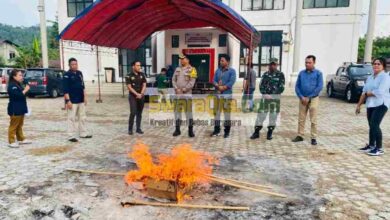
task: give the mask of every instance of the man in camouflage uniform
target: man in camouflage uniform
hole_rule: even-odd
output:
[[[195,68],[191,66],[189,60],[187,56],[182,53],[179,57],[181,63],[181,67],[178,67],[175,71],[172,80],[173,87],[176,95],[174,101],[175,123],[176,129],[172,136],[179,136],[181,133],[180,128],[182,112],[183,111],[185,112],[188,126],[188,134],[190,138],[195,137],[193,129],[192,101],[192,90],[195,84],[197,76],[197,72]]]
[[[260,85],[260,93],[262,94],[262,98],[260,102],[260,107],[258,110],[257,118],[255,126],[255,130],[253,134],[250,138],[253,139],[258,139],[260,136],[260,131],[263,127],[263,123],[269,114],[269,122],[267,136],[267,140],[271,140],[273,131],[276,126],[276,122],[278,115],[280,111],[280,99],[285,87],[285,78],[283,73],[278,70],[278,60],[274,58],[271,61],[269,65],[269,70],[263,74],[262,79]]]

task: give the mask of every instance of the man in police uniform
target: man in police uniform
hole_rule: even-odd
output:
[[[141,134],[145,133],[141,129],[142,114],[144,106],[144,97],[146,89],[146,83],[147,83],[146,79],[145,74],[141,72],[141,61],[135,61],[131,64],[132,66],[132,72],[126,76],[126,82],[129,92],[130,115],[129,118],[128,134],[133,136],[133,130],[134,120],[136,116],[136,133]]]
[[[285,87],[285,78],[283,73],[278,70],[278,59],[274,58],[270,60],[269,71],[264,73],[260,84],[260,92],[262,95],[262,97],[258,111],[255,129],[253,135],[249,138],[256,139],[260,137],[260,131],[263,127],[263,124],[268,114],[269,116],[269,123],[267,135],[267,140],[271,140],[273,132],[276,126],[276,122],[278,115],[280,111],[280,99]]]
[[[175,90],[176,97],[174,101],[175,107],[175,126],[176,128],[172,136],[179,136],[181,133],[180,128],[182,111],[184,111],[186,115],[187,123],[189,128],[188,133],[189,137],[195,137],[193,129],[192,101],[192,90],[195,84],[197,76],[197,72],[195,68],[191,66],[188,58],[185,54],[181,54],[179,57],[182,66],[177,68],[172,78],[172,83]]]
[[[74,58],[69,58],[69,71],[65,72],[63,78],[63,83],[64,97],[66,105],[67,112],[68,118],[68,140],[71,142],[78,142],[78,137],[83,138],[92,138],[92,135],[88,134],[85,123],[86,119],[86,109],[87,101],[85,87],[82,72],[78,70],[78,61]]]

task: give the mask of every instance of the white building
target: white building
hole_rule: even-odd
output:
[[[218,57],[222,54],[229,54],[232,59],[232,66],[237,70],[239,80],[245,75],[245,49],[236,38],[226,32],[213,28],[174,30],[154,33],[138,50],[100,48],[97,56],[96,47],[76,42],[64,42],[62,52],[66,64],[66,60],[71,57],[77,58],[87,80],[96,80],[98,62],[102,77],[106,72],[110,81],[121,82],[122,73],[130,71],[130,62],[138,58],[143,62],[148,75],[159,72],[161,68],[170,65],[176,66],[178,62],[177,55],[183,51],[189,53],[195,66],[199,68],[200,78],[204,81],[209,81],[218,65]],[[362,0],[304,0],[300,64],[300,68],[304,69],[304,58],[311,53],[317,57],[317,68],[323,71],[324,75],[333,74],[342,62],[356,62],[358,54],[358,43],[360,27],[362,16]],[[253,59],[254,67],[262,73],[266,70],[270,58],[279,58],[281,69],[289,80],[292,74],[296,4],[296,0],[222,0],[246,19],[261,33],[262,39],[259,47],[255,49]],[[64,29],[77,13],[90,4],[93,0],[59,0],[58,9],[60,30]],[[111,80],[112,70],[114,74]]]
[[[0,57],[2,57],[5,61],[7,66],[8,65],[12,65],[14,64],[13,59],[18,55],[17,48],[18,46],[14,43],[8,40],[4,40],[0,39]]]

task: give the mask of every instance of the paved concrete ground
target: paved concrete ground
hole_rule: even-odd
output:
[[[368,127],[364,113],[359,116],[354,116],[355,104],[348,104],[341,100],[322,98],[320,105],[318,146],[314,147],[309,144],[309,135],[304,143],[294,144],[290,141],[295,135],[298,114],[297,101],[294,97],[282,97],[282,123],[276,130],[274,141],[265,141],[264,133],[260,140],[252,141],[248,138],[253,131],[252,127],[233,128],[230,139],[217,138],[209,139],[210,127],[196,127],[196,139],[188,139],[185,134],[179,138],[172,137],[173,128],[156,128],[149,126],[144,126],[145,136],[127,136],[128,100],[117,96],[109,96],[103,97],[104,104],[93,103],[95,97],[91,96],[88,111],[88,119],[94,138],[90,140],[83,140],[77,144],[66,143],[65,112],[61,110],[62,99],[37,98],[28,100],[33,112],[32,116],[26,119],[24,130],[28,138],[34,140],[33,144],[17,149],[6,148],[8,119],[6,108],[8,99],[0,97],[0,219],[66,219],[70,218],[77,219],[147,219],[256,219],[268,218],[275,219],[390,219],[390,117],[386,117],[382,125],[386,155],[374,158],[365,155],[356,150],[367,142]],[[227,191],[226,195],[219,195],[219,200],[231,200],[233,204],[251,205],[252,211],[245,214],[236,214],[220,211],[199,211],[148,207],[120,208],[119,202],[130,198],[136,192],[127,188],[121,177],[106,177],[65,172],[65,168],[75,168],[109,170],[122,172],[131,167],[126,154],[138,139],[151,146],[154,153],[168,151],[173,145],[190,142],[194,148],[209,152],[221,158],[222,163],[216,172],[225,176],[274,185],[275,189],[301,201],[304,207],[296,203],[284,203],[273,198],[240,191]],[[212,197],[215,201],[205,201],[206,195],[199,194],[199,198],[192,202],[218,204],[217,197]],[[308,213],[301,213],[304,208]]]

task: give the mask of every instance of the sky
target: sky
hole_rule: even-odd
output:
[[[39,15],[37,10],[38,0],[0,0],[0,23],[3,23],[15,26],[28,26],[37,25],[39,22]],[[378,0],[377,19],[376,36],[390,36],[390,0]],[[45,0],[46,8],[46,13],[47,20],[54,20],[56,15],[57,9],[57,0]],[[366,33],[368,16],[369,0],[363,0],[364,4],[363,9],[364,14],[361,27],[361,37]]]

